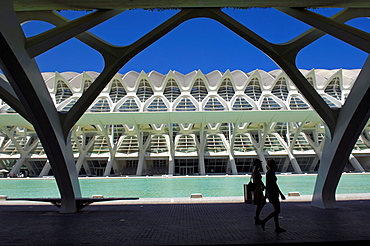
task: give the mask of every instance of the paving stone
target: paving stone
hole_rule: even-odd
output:
[[[132,205],[116,204],[103,204],[91,205],[76,214],[60,214],[55,206],[47,205],[9,205],[5,202],[0,204],[0,245],[166,245],[203,245],[226,244],[248,244],[297,243],[302,244],[315,242],[320,243],[352,241],[358,245],[370,241],[369,225],[370,219],[370,200],[360,200],[356,201],[339,201],[339,209],[327,210],[311,207],[309,202],[283,202],[280,223],[283,228],[288,230],[284,233],[275,233],[273,219],[266,224],[266,231],[262,231],[261,227],[254,224],[254,216],[255,206],[242,203],[166,204],[136,204]],[[262,212],[262,218],[273,210],[272,204],[267,204]]]

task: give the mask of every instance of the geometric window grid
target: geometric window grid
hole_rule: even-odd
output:
[[[90,153],[99,154],[105,153],[109,152],[109,147],[107,139],[103,136],[97,136],[95,139],[92,149],[91,147],[89,150]]]
[[[208,92],[206,87],[202,79],[198,78],[195,82],[191,90],[191,95],[199,102],[200,102],[207,96]]]
[[[253,107],[244,97],[238,96],[240,97],[237,97],[232,107],[232,110],[252,110],[253,108]]]
[[[288,96],[289,92],[287,86],[286,79],[283,77],[276,82],[276,83],[274,87],[271,92],[272,92],[272,94],[283,100],[286,100]]]
[[[18,151],[18,147],[17,146],[13,141],[9,139],[7,143],[9,142],[9,144],[6,144],[6,148],[2,150],[2,153],[4,153],[11,156],[13,155],[20,154]],[[15,141],[21,146],[19,147],[23,147],[26,141],[25,140],[23,137],[15,137]]]
[[[245,94],[251,98],[255,101],[258,101],[262,93],[260,85],[258,78],[252,78],[250,82],[247,86],[245,90]]]
[[[77,101],[76,97],[75,99],[73,99],[65,106],[59,111],[61,112],[68,112],[73,106]]]
[[[290,99],[289,106],[291,110],[308,110],[310,108],[309,105],[304,102],[300,96],[292,96]]]
[[[235,134],[234,145],[234,151],[243,152],[248,152],[255,151],[254,147],[248,136],[249,135],[243,134],[237,134],[236,136]]]
[[[118,112],[137,112],[139,111],[139,107],[136,102],[134,98],[127,98],[118,109]]]
[[[93,82],[90,80],[85,80],[84,85],[83,92],[85,92],[90,86]]]
[[[218,95],[220,95],[224,100],[229,101],[230,101],[233,96],[234,96],[235,92],[235,91],[232,84],[230,79],[229,78],[225,78],[221,84],[221,85],[218,91]]]
[[[45,151],[40,141],[39,141],[37,145],[30,153],[32,153],[34,155],[38,155],[40,156],[45,154]]]
[[[166,152],[168,151],[166,139],[164,136],[160,135],[153,135],[151,139],[150,144],[146,151],[148,153],[161,153]]]
[[[342,94],[340,86],[340,81],[339,77],[336,77],[331,80],[331,81],[327,86],[325,90],[325,94],[326,93],[331,96],[337,99],[337,100],[341,100],[342,96],[341,94]]]
[[[55,95],[56,103],[57,104],[61,103],[62,102],[73,95],[72,91],[69,88],[62,80],[58,80],[57,83],[57,87]]]
[[[5,112],[8,113],[17,113],[12,107],[8,107]]]
[[[109,102],[107,98],[100,98],[90,109],[89,111],[92,112],[110,112],[110,107]]]
[[[176,147],[176,151],[184,153],[195,152],[197,151],[197,149],[194,138],[190,135],[181,135],[179,139]]]
[[[111,84],[111,88],[109,94],[110,97],[113,103],[115,103],[119,101],[121,99],[127,94],[122,84],[119,80],[115,79],[116,80],[113,80]]]
[[[284,149],[282,145],[281,145],[279,141],[274,135],[270,134],[269,133],[266,137],[263,150],[266,151],[276,152],[277,151],[284,151]]]
[[[149,83],[146,79],[142,79],[139,84],[136,94],[140,101],[143,102],[144,102],[154,94],[152,88]]]
[[[147,111],[151,112],[166,111],[168,110],[167,107],[162,98],[158,97],[154,98],[154,99],[149,106],[148,105]]]
[[[226,149],[222,140],[220,136],[218,135],[208,135],[206,141],[206,146],[205,151],[208,152],[216,153],[226,151]]]
[[[334,109],[341,108],[339,107],[330,100],[327,96],[323,95],[321,95],[322,98],[330,108]]]
[[[120,145],[117,150],[118,153],[129,154],[133,153],[137,153],[139,152],[139,148],[138,139],[136,136],[126,136],[122,141]]]
[[[306,78],[309,83],[313,86],[313,77],[308,77]]]
[[[295,143],[294,144],[293,150],[298,151],[305,151],[312,150],[312,148],[304,136],[305,135],[299,134],[297,138]],[[292,137],[291,138],[292,140]]]
[[[365,144],[361,138],[362,137],[359,137],[353,149],[358,151],[365,150],[369,149],[369,147]]]
[[[171,78],[172,79],[169,79],[166,85],[165,89],[163,93],[166,98],[171,102],[173,102],[179,95],[180,97],[181,92],[176,81],[175,80]]]
[[[185,97],[187,98],[182,98],[180,102],[177,105],[175,109],[177,111],[196,111],[196,108],[192,101],[189,98]]]
[[[213,97],[210,97],[207,102],[205,106],[204,105],[204,110],[207,111],[221,111],[225,110],[225,108],[220,102],[217,98]]]
[[[265,98],[264,96],[261,106],[261,110],[280,110],[281,108],[281,107],[272,97],[266,96]]]

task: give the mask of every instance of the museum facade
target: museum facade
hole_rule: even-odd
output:
[[[83,176],[179,175],[245,174],[251,172],[253,159],[259,158],[265,163],[267,159],[274,158],[277,162],[279,172],[302,173],[312,173],[318,170],[325,140],[325,128],[322,121],[284,72],[280,70],[267,71],[257,70],[246,73],[239,70],[223,72],[215,71],[204,75],[201,71],[194,71],[185,75],[173,70],[164,75],[154,71],[147,73],[129,72],[125,74],[116,74],[74,127],[71,133],[71,143],[78,173]],[[52,174],[48,159],[32,126],[1,100],[0,113],[0,168],[9,170],[12,177],[21,174],[25,176],[47,176]],[[345,101],[361,69],[348,70],[344,69],[331,70],[319,69],[300,70],[307,80],[332,109],[341,108]],[[99,74],[95,72],[76,73],[72,72],[57,73],[42,73],[42,75],[55,105],[59,112],[67,112],[90,85]],[[370,138],[368,124],[358,139],[344,171],[364,172],[370,170]]]

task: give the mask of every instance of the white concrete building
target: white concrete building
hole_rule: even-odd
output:
[[[217,70],[204,75],[201,71],[195,71],[185,75],[175,71],[163,75],[157,72],[116,74],[72,130],[72,146],[77,169],[79,175],[98,176],[145,175],[164,175],[244,174],[250,172],[253,159],[258,158],[262,160],[273,158],[278,162],[278,172],[304,173],[317,171],[319,165],[325,138],[325,131],[323,122],[283,71],[277,70],[268,72],[257,70],[246,73],[236,70],[223,73]],[[9,105],[1,100],[0,115],[0,168],[10,169],[10,175],[16,175],[20,173],[31,176],[39,176],[52,175],[47,156],[31,124],[18,115]],[[332,70],[316,69],[311,71],[300,70],[331,109],[342,107],[361,69],[349,70],[344,69]],[[62,73],[42,73],[43,78],[58,111],[67,112],[95,79],[99,74],[95,72],[76,73],[72,72]],[[366,127],[358,139],[344,171],[370,171],[370,142],[369,127]]]

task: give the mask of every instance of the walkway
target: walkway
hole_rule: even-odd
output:
[[[269,221],[264,232],[259,226],[255,225],[253,219],[255,206],[240,202],[226,203],[174,203],[162,204],[134,203],[126,205],[121,202],[104,202],[91,205],[76,214],[60,214],[56,207],[42,203],[0,201],[0,245],[194,245],[296,243],[339,241],[356,241],[356,245],[370,241],[369,223],[370,219],[370,200],[339,201],[340,208],[333,210],[324,210],[311,207],[309,202],[300,201],[286,202],[282,204],[281,224],[288,232],[278,234],[274,232],[273,221]],[[263,212],[264,216],[273,209],[271,204],[267,204]]]

